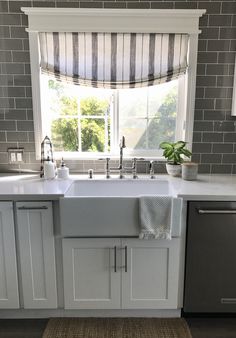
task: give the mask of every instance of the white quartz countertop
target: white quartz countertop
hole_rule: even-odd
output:
[[[58,179],[50,180],[46,180],[42,179],[37,175],[25,175],[1,174],[0,179],[0,200],[19,199],[31,200],[35,199],[39,200],[40,199],[51,199],[49,200],[57,199],[64,196],[64,194],[71,184],[73,180],[56,180]]]
[[[0,200],[14,200],[18,199],[25,200],[54,200],[64,196],[65,193],[72,184],[73,180],[82,179],[87,179],[87,175],[71,175],[69,180],[58,180],[60,179],[48,180],[41,179],[36,175],[26,175],[0,174]],[[184,181],[183,179],[171,177],[167,175],[158,175],[156,180],[168,180],[171,190],[175,196],[183,197],[186,200],[221,200],[236,201],[236,175],[199,175],[197,181]],[[95,176],[95,179],[103,179],[103,176]],[[145,177],[149,180],[149,176]]]

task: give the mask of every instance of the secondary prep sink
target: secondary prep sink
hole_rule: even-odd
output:
[[[127,179],[119,180],[96,180],[80,180],[74,181],[66,193],[64,197],[60,199],[61,227],[61,235],[72,237],[108,237],[139,236],[139,196],[144,195],[171,195],[170,183],[166,180],[155,180],[147,179],[131,180]],[[175,207],[174,219],[179,225],[180,204]]]
[[[80,180],[74,181],[69,189],[65,195],[68,197],[78,196],[79,197],[133,197],[143,195],[169,195],[170,193],[169,182],[166,180],[138,180],[122,179],[120,180]]]

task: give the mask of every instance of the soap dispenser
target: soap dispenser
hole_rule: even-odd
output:
[[[66,166],[62,157],[60,168],[59,166],[58,171],[58,178],[61,179],[68,179],[69,177],[69,168],[67,167]]]
[[[51,161],[49,155],[44,163],[44,178],[47,179],[54,179],[55,177],[55,166],[53,162]]]

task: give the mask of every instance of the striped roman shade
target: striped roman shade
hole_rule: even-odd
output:
[[[50,74],[59,79],[64,79],[80,85],[86,85],[94,87],[115,88],[130,88],[148,86],[172,80],[185,72],[187,65],[188,34],[180,34],[111,33],[39,33],[40,48],[41,54],[41,66],[42,72]]]

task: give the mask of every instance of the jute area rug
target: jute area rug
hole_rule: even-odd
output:
[[[118,338],[191,338],[190,330],[185,320],[181,318],[54,318],[49,320],[49,321],[42,338]]]

